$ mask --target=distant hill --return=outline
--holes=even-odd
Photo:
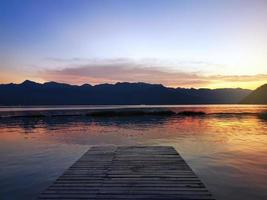
[[[241,103],[246,104],[267,104],[267,84],[265,84],[261,86],[252,92],[241,101]]]
[[[65,84],[54,82],[49,82],[42,84],[27,80],[20,84],[0,84],[0,105],[126,105],[126,104],[130,105],[149,104],[153,105],[168,104],[225,104],[238,103],[251,92],[250,90],[237,88],[238,89],[201,89],[169,88],[159,84],[137,83],[130,83],[102,84],[93,86],[88,84],[81,85],[81,86]]]

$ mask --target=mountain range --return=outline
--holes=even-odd
[[[152,105],[173,104],[227,104],[238,103],[251,93],[251,90],[238,88],[212,89],[199,89],[173,88],[165,87],[160,84],[136,83],[130,83],[126,82],[113,84],[101,84],[93,86],[89,84],[85,84],[80,86],[54,82],[38,83],[27,80],[20,84],[0,84],[0,105],[10,106],[11,105],[133,105],[148,104]]]
[[[241,101],[241,103],[246,104],[267,104],[267,84],[265,84],[259,87],[255,90],[253,91]]]

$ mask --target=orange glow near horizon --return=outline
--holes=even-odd
[[[19,84],[26,80],[30,80],[39,83],[43,83],[51,81],[55,81],[56,82],[69,84],[76,85],[90,84],[93,85],[103,84],[105,83],[114,84],[118,82],[124,82],[122,81],[116,81],[108,80],[100,79],[102,80],[91,78],[92,79],[85,78],[81,78],[78,80],[73,81],[69,81],[69,79],[65,81],[63,79],[57,80],[45,80],[41,78],[28,78],[20,77],[19,75],[15,77],[11,77],[3,73],[0,77],[0,84],[7,84],[12,83]],[[238,88],[249,89],[253,90],[261,86],[262,85],[267,83],[267,79],[266,81],[262,80],[256,80],[254,81],[244,82],[242,81],[238,82],[238,81],[234,82],[214,81],[214,83],[210,83],[201,85],[177,84],[163,84],[165,87],[178,88],[178,87],[185,88],[208,88],[212,89],[225,88]],[[161,84],[161,83],[152,82],[148,82],[146,83],[157,84]],[[139,81],[142,82],[146,82],[144,81]]]

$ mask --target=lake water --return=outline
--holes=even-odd
[[[0,196],[0,200],[19,199],[34,199],[75,161],[92,146],[97,145],[169,145],[174,146],[217,199],[221,200],[225,199],[229,200],[240,199],[248,200],[255,199],[267,199],[267,106],[229,105],[216,105],[208,106],[204,105],[194,106],[97,106],[71,106],[37,107],[0,107]],[[101,109],[142,109],[165,109],[176,112],[187,111],[204,111],[207,115],[193,116],[134,116],[112,117],[94,117],[83,116],[87,112]],[[30,117],[28,116],[42,113],[48,117]]]

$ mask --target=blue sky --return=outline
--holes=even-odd
[[[216,0],[133,0],[129,1],[125,0],[49,0],[27,1],[1,0],[0,5],[0,67],[1,73],[0,82],[19,82],[25,79],[30,79],[42,82],[51,80],[77,84],[84,82],[95,84],[106,82],[129,81],[133,82],[140,81],[160,83],[170,86],[195,87],[241,87],[254,88],[267,81],[267,36],[267,1],[251,0],[226,0],[222,1]]]

